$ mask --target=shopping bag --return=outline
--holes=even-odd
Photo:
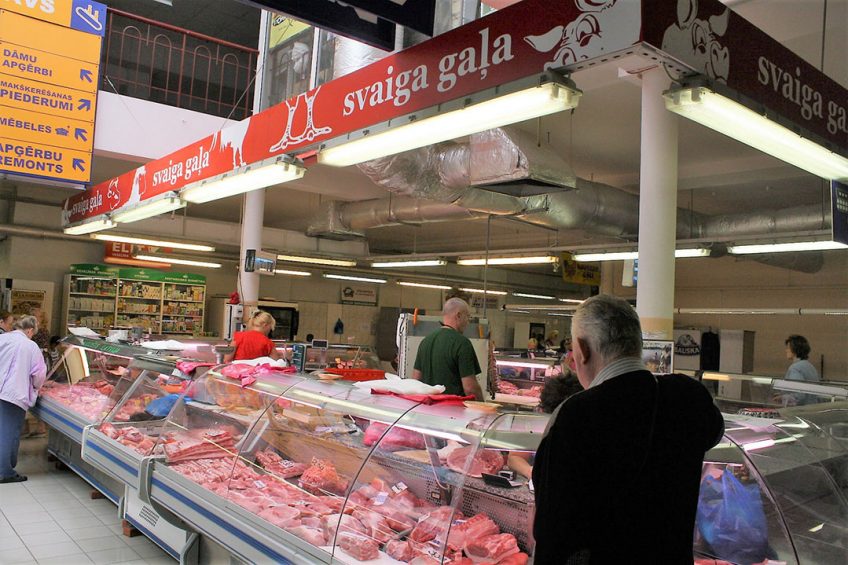
[[[755,481],[745,486],[726,468],[720,480],[709,475],[702,481],[696,518],[696,526],[705,540],[711,547],[717,558],[745,565],[762,562],[768,554],[768,530],[759,487]]]

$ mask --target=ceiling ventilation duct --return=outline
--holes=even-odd
[[[576,188],[578,179],[570,166],[549,147],[538,144],[532,135],[515,128],[498,128],[477,133],[470,136],[469,146],[470,150],[469,184],[473,187],[518,197],[548,194]]]

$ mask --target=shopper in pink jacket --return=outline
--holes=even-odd
[[[14,330],[0,335],[0,483],[21,482],[27,480],[27,476],[16,473],[15,469],[21,433],[27,410],[35,404],[39,390],[46,378],[46,367],[42,353],[37,344],[31,339],[38,329],[37,319],[33,316],[24,316],[14,324]]]

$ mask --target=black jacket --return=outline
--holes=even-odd
[[[704,453],[720,441],[724,428],[723,419],[706,389],[699,383],[684,375],[666,375],[655,378],[647,371],[636,371],[616,377],[571,397],[561,407],[537,453],[533,470],[536,504],[534,534],[536,541],[534,565],[565,564],[574,555],[574,563],[654,563],[691,565],[694,522]]]

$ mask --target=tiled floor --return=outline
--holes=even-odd
[[[89,496],[93,488],[71,471],[58,471],[46,461],[46,439],[23,439],[17,470],[30,478],[27,482],[12,484],[0,484],[0,564],[60,564],[64,565],[95,564],[172,565],[176,563],[170,556],[144,536],[129,538],[122,535],[121,522],[115,505],[106,499],[92,500]]]

